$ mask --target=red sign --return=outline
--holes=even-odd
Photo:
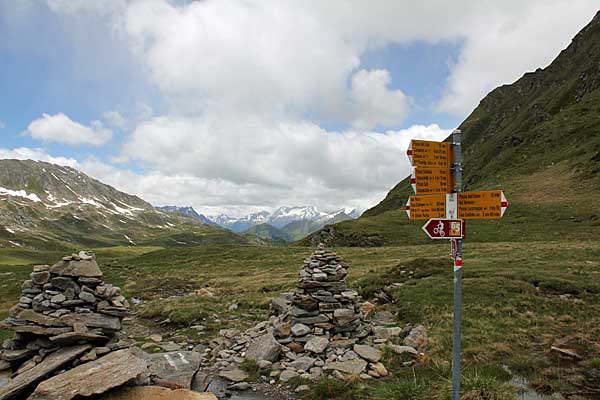
[[[430,219],[422,228],[431,239],[462,239],[464,235],[464,221],[457,219]]]

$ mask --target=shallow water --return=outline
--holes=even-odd
[[[565,400],[563,396],[559,394],[554,394],[550,396],[543,395],[539,394],[533,390],[530,386],[528,381],[524,378],[514,375],[510,382],[511,385],[519,390],[517,397],[520,400]]]

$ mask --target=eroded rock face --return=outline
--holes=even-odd
[[[136,356],[128,349],[123,349],[109,354],[94,361],[83,364],[61,374],[55,376],[39,384],[28,400],[70,400],[81,396],[86,397],[103,393],[111,389],[140,378],[147,373],[147,365],[146,361]]]

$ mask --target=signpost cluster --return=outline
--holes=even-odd
[[[507,199],[501,190],[470,192],[462,192],[462,169],[461,130],[454,130],[450,142],[439,142],[419,140],[412,140],[407,153],[413,167],[410,183],[416,195],[410,196],[406,204],[406,211],[410,220],[428,220],[422,228],[431,239],[447,239],[451,241],[451,254],[454,261],[454,325],[452,379],[452,400],[458,400],[460,396],[460,372],[462,293],[462,242],[466,234],[466,220],[501,219],[508,205]]]

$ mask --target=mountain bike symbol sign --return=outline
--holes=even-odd
[[[430,219],[422,228],[431,239],[462,239],[464,236],[464,221],[456,219]]]

